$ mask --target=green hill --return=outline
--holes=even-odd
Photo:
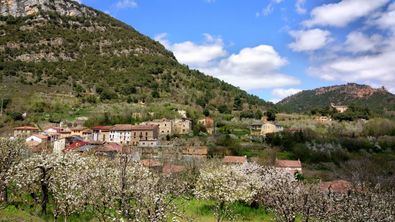
[[[70,109],[69,114],[81,104],[114,103],[126,102],[131,103],[143,102],[150,103],[168,102],[190,106],[200,110],[207,108],[211,110],[233,110],[235,100],[239,107],[246,107],[242,105],[247,102],[251,110],[267,108],[270,104],[231,85],[178,63],[173,54],[165,49],[161,44],[141,34],[131,27],[101,12],[70,0],[50,0],[37,2],[33,0],[11,0],[0,4],[0,73],[1,83],[0,92],[6,99],[6,112],[38,113],[44,111],[50,113],[59,109]],[[64,107],[53,107],[54,99],[61,98],[60,102],[70,104]]]
[[[375,89],[366,85],[361,85],[353,83],[350,83],[346,85],[342,85],[326,87],[310,90],[306,90],[284,99],[277,104],[278,108],[283,111],[290,112],[308,112],[313,109],[327,107],[332,103],[336,105],[355,105],[368,108],[373,111],[379,113],[383,113],[387,111],[395,111],[395,96],[383,88]]]

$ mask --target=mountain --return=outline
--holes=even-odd
[[[229,111],[233,109],[234,102],[248,104],[250,109],[261,109],[272,105],[264,101],[220,80],[191,69],[184,65],[179,64],[173,54],[167,50],[159,43],[140,33],[128,25],[121,22],[104,13],[70,0],[0,0],[0,75],[1,81],[0,92],[11,100],[7,109],[20,112],[38,112],[36,101],[47,103],[52,103],[53,98],[69,98],[75,103],[107,103],[124,102],[135,103],[143,101],[148,103],[163,102],[169,102],[202,108],[207,107],[213,110],[225,105]],[[51,104],[44,105],[50,113]]]
[[[384,88],[373,88],[367,85],[363,85],[352,83],[349,84],[324,87],[311,90],[306,90],[286,98],[279,102],[277,105],[279,109],[288,112],[308,112],[316,108],[328,107],[332,102],[336,105],[350,105],[352,104],[368,108],[373,111],[381,113],[384,111],[395,111],[395,96],[389,92]]]

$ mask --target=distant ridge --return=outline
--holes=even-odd
[[[377,112],[391,111],[395,110],[395,95],[387,91],[384,87],[380,88],[374,88],[370,86],[353,83],[347,83],[349,84],[324,87],[311,90],[305,90],[284,99],[277,104],[280,109],[287,112],[308,112],[313,109],[320,108],[328,106],[332,103],[338,105],[349,105],[353,104],[365,107]]]

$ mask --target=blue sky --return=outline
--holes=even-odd
[[[390,92],[395,92],[395,0],[186,0],[114,0],[110,1],[82,0],[84,4],[105,12],[118,19],[132,26],[142,33],[159,41],[175,54],[178,60],[183,63],[226,81],[260,97],[275,102],[300,90],[350,82],[369,84],[375,87],[385,86]]]

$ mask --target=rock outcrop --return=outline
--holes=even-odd
[[[78,3],[77,1],[71,0],[0,0],[0,16],[9,16],[20,17],[36,15],[42,12],[51,12],[56,13],[62,16],[92,16],[96,14],[95,11]]]

